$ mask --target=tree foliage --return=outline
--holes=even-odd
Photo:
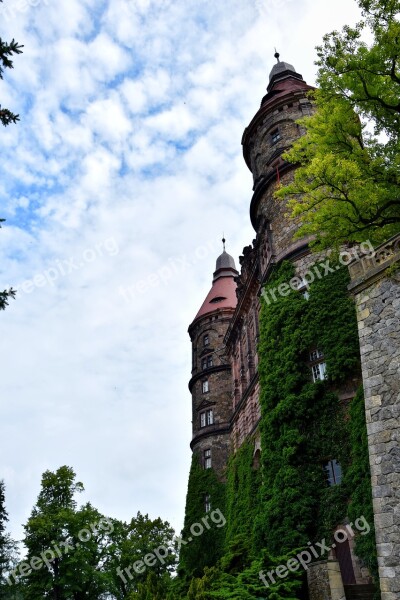
[[[0,597],[4,599],[11,598],[12,589],[7,582],[8,574],[15,564],[17,556],[17,549],[16,544],[12,539],[10,535],[6,530],[6,525],[8,521],[8,514],[5,505],[5,486],[4,481],[0,481]]]
[[[109,573],[111,583],[110,590],[118,600],[128,598],[144,600],[154,592],[154,599],[167,592],[170,581],[170,574],[174,569],[177,559],[177,554],[174,531],[169,524],[160,518],[152,519],[138,512],[136,516],[129,523],[113,520],[113,531],[110,535],[111,542],[105,566],[105,570]],[[163,547],[160,554],[162,561],[157,558],[150,558],[150,567],[143,566],[143,558],[154,556],[154,552]],[[134,564],[141,563],[141,567],[135,571]]]
[[[22,45],[20,45],[13,39],[10,43],[6,42],[0,37],[0,79],[3,79],[4,70],[8,68],[13,68],[13,62],[11,58],[13,55],[22,53]],[[19,115],[12,113],[9,109],[0,107],[0,122],[5,126],[11,123],[16,123],[19,119]],[[4,310],[8,304],[8,300],[15,297],[15,291],[11,288],[0,292],[0,310]],[[0,219],[0,223],[4,221],[4,219]],[[1,3],[4,0],[0,0]]]
[[[14,55],[23,53],[21,49],[23,46],[18,44],[13,38],[11,42],[6,42],[0,36],[0,79],[3,79],[3,76],[5,69],[13,69],[13,62],[12,58]],[[19,119],[19,115],[15,114],[6,108],[2,108],[0,104],[0,122],[5,126],[11,123],[16,123]],[[0,0],[1,3],[4,0]]]
[[[312,93],[316,109],[315,115],[298,121],[306,132],[284,156],[288,161],[299,165],[294,176],[294,181],[277,192],[278,197],[286,198],[293,217],[299,217],[301,227],[298,235],[313,234],[320,247],[336,246],[344,241],[359,242],[368,239],[378,244],[400,230],[400,64],[400,4],[399,0],[358,0],[364,16],[354,27],[345,26],[341,32],[335,31],[325,36],[322,45],[317,48],[318,62],[317,90]],[[364,41],[364,37],[371,38],[370,44]]]
[[[77,481],[73,468],[62,466],[55,472],[47,471],[43,474],[41,490],[37,502],[25,527],[25,544],[27,555],[14,572],[13,577],[24,600],[83,600],[89,598],[100,600],[125,600],[154,598],[164,599],[170,584],[170,573],[176,562],[174,532],[170,525],[159,518],[152,520],[146,515],[139,513],[128,523],[106,517],[89,503],[78,507],[76,495],[84,490],[83,484]],[[165,550],[161,554],[162,561],[157,558],[155,552],[161,545]],[[153,556],[150,567],[143,563],[143,558]],[[136,572],[133,567],[140,560],[142,570]]]

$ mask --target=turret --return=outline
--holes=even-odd
[[[280,61],[280,55],[276,52],[275,57],[277,61],[270,73],[267,94],[263,97],[260,108],[244,132],[242,140],[244,158],[253,175],[254,184],[250,210],[251,222],[259,237],[268,237],[267,241],[275,261],[279,261],[293,253],[309,240],[294,243],[293,236],[297,228],[297,222],[287,216],[285,203],[274,198],[274,193],[279,185],[288,183],[292,178],[295,166],[283,160],[282,155],[302,133],[301,128],[296,122],[299,118],[311,114],[313,109],[308,93],[314,89],[305,82],[294,66],[286,62]]]
[[[237,302],[235,278],[238,274],[233,257],[226,252],[224,239],[224,251],[217,259],[211,288],[189,328],[189,333],[192,343],[192,377],[188,385],[192,395],[192,431],[193,435],[191,445],[193,452],[197,453],[204,468],[213,468],[222,480],[229,452],[229,443],[230,421],[232,414],[231,391],[231,368],[226,356],[223,341]]]

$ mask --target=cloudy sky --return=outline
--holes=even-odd
[[[1,261],[1,289],[12,284],[19,296],[1,316],[0,442],[0,478],[5,478],[11,530],[18,539],[39,492],[42,471],[71,465],[86,488],[82,501],[89,500],[107,515],[127,520],[139,510],[167,520],[178,530],[182,525],[190,456],[191,416],[187,383],[190,377],[191,351],[187,328],[209,289],[223,230],[235,260],[254,237],[248,214],[252,181],[241,154],[241,134],[260,104],[274,60],[274,47],[312,84],[315,79],[315,48],[326,32],[357,20],[357,7],[352,0],[76,0],[6,0],[0,7],[0,37],[24,43],[24,51],[0,84],[0,103],[21,115],[21,122],[0,131],[0,215],[8,220],[0,233]]]

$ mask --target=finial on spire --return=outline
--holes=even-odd
[[[223,251],[225,251],[225,244],[226,240],[224,236],[224,232],[223,234],[223,239],[222,237],[223,247]]]
[[[278,53],[275,47],[275,52],[274,56],[277,60],[278,64],[279,62],[280,55],[279,52]]]

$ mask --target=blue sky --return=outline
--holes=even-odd
[[[357,20],[357,7],[351,0],[298,0],[220,0],[7,0],[0,7],[0,36],[24,43],[24,53],[15,58],[15,67],[0,84],[0,103],[21,115],[21,122],[1,131],[0,215],[8,220],[0,233],[2,287],[12,283],[18,290],[18,297],[1,316],[0,477],[5,479],[12,532],[19,538],[39,491],[42,471],[70,464],[86,487],[85,497],[107,515],[127,520],[139,510],[170,521],[177,530],[182,527],[190,452],[191,424],[190,395],[187,387],[191,366],[191,350],[187,329],[208,291],[224,230],[229,252],[236,258],[254,236],[248,214],[253,182],[241,155],[241,136],[264,96],[275,48],[312,84],[315,79],[315,48],[326,32]]]

